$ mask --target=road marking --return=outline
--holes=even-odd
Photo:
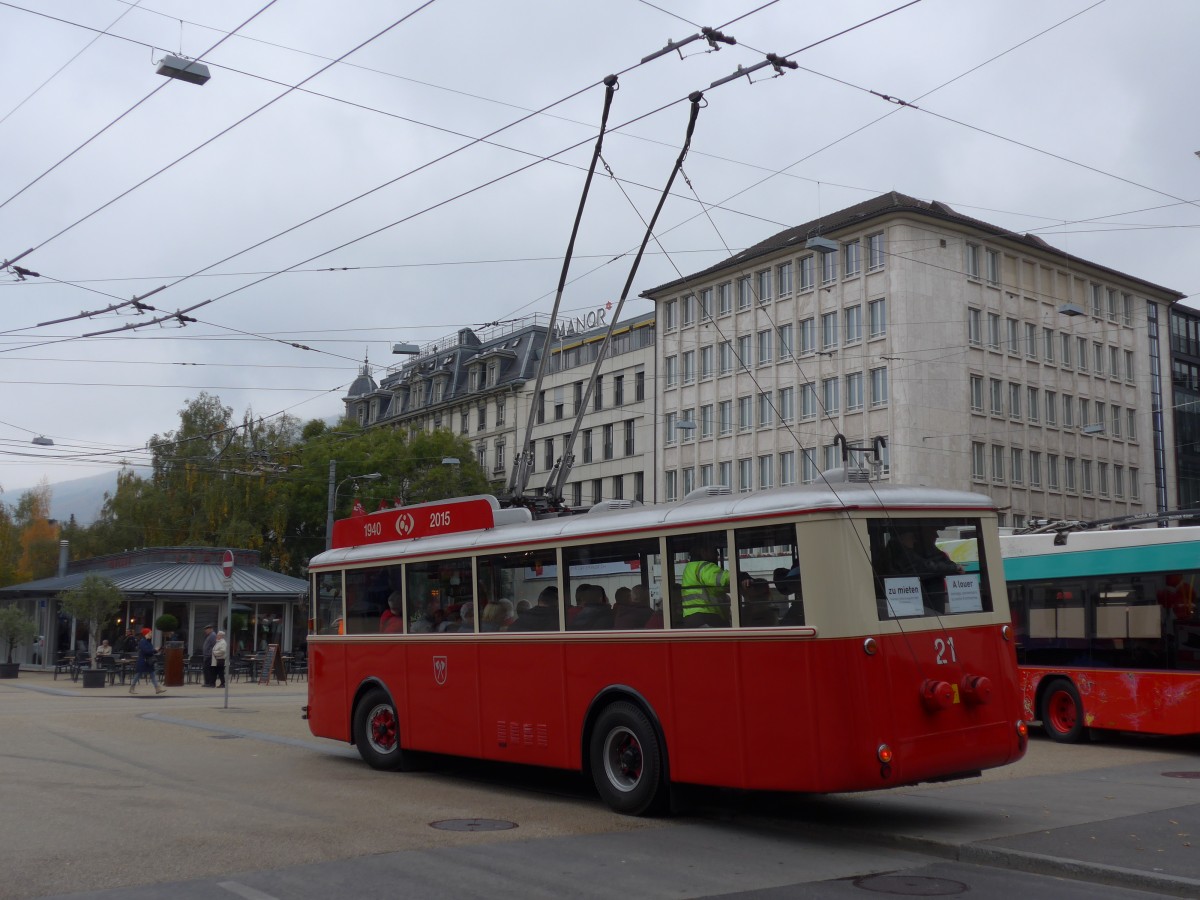
[[[276,897],[245,885],[235,882],[219,882],[218,886],[247,900],[279,900]]]

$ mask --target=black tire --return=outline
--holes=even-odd
[[[396,771],[405,769],[405,758],[401,748],[399,722],[394,703],[388,694],[380,688],[373,688],[364,695],[356,708],[353,723],[353,736],[360,755],[370,766],[379,770]]]
[[[602,799],[616,812],[636,816],[648,815],[658,810],[667,793],[666,788],[664,751],[655,729],[646,714],[632,702],[618,701],[607,706],[597,718],[590,738],[590,765],[593,781]]]
[[[1083,739],[1087,732],[1085,724],[1084,708],[1077,689],[1072,682],[1064,678],[1054,678],[1046,686],[1041,696],[1040,715],[1044,732],[1054,741],[1062,743],[1076,743]]]

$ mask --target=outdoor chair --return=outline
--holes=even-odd
[[[117,669],[116,660],[111,656],[98,656],[97,661],[98,667],[107,673],[107,680],[110,685],[115,684],[117,673]]]
[[[53,677],[55,681],[60,673],[65,673],[73,677],[74,675],[75,659],[71,656],[62,656],[55,661]]]

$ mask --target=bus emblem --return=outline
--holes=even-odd
[[[398,534],[403,537],[411,533],[414,527],[415,523],[413,516],[407,513],[400,516],[396,519],[395,527]]]
[[[448,661],[446,656],[433,656],[434,679],[436,684],[441,686],[446,684],[448,673]]]

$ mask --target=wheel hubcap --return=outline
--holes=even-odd
[[[611,784],[618,789],[625,792],[633,790],[640,782],[643,770],[643,758],[640,743],[632,732],[625,728],[618,728],[610,732],[605,741],[604,750],[604,763],[607,776]]]
[[[395,713],[389,705],[380,705],[373,708],[368,718],[369,728],[368,740],[373,749],[381,753],[389,753],[396,749],[397,741],[397,727]]]
[[[1064,733],[1068,732],[1075,727],[1077,718],[1076,709],[1073,699],[1066,692],[1058,691],[1052,696],[1048,705],[1052,726],[1057,730]]]

